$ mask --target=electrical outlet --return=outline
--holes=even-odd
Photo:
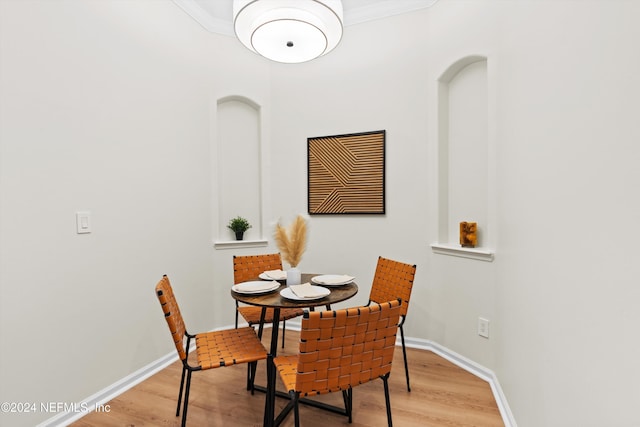
[[[489,338],[489,325],[490,321],[487,319],[480,317],[478,319],[478,335],[483,337],[485,338]]]

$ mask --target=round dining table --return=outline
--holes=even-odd
[[[323,286],[330,290],[330,295],[317,299],[290,299],[282,296],[281,291],[286,288],[286,281],[279,281],[280,287],[276,290],[264,293],[256,294],[241,293],[231,290],[231,296],[238,301],[250,305],[262,307],[262,320],[264,318],[267,308],[272,308],[274,312],[270,348],[270,354],[268,360],[272,361],[277,356],[280,309],[285,308],[308,308],[312,310],[316,307],[325,306],[328,310],[332,304],[344,301],[356,295],[358,291],[358,285],[354,282],[338,286]],[[273,426],[275,399],[275,375],[268,375],[267,394],[265,406],[264,426]],[[301,283],[313,283],[311,279],[320,274],[302,274]],[[266,366],[274,374],[275,370],[273,366]],[[262,321],[260,327],[264,326]]]
[[[281,291],[287,287],[285,281],[279,281],[280,287],[276,290],[264,293],[257,294],[253,293],[241,293],[231,290],[231,296],[236,300],[242,303],[262,307],[264,312],[268,308],[274,309],[274,321],[270,352],[275,357],[277,354],[277,347],[279,315],[280,309],[285,308],[310,308],[312,311],[315,307],[324,306],[328,308],[333,304],[344,301],[356,295],[358,291],[358,286],[354,281],[347,284],[338,286],[323,286],[330,290],[330,294],[322,298],[316,299],[289,299],[282,296]],[[314,283],[310,280],[320,274],[302,274],[301,283]]]

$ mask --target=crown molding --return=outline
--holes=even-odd
[[[433,5],[438,0],[405,0],[401,1],[393,0],[381,0],[368,5],[345,9],[344,14],[344,25],[347,26],[384,18],[414,11],[427,8]]]
[[[174,0],[172,1],[182,9],[208,31],[214,33],[230,36],[234,36],[235,34],[231,19],[225,19],[214,16],[200,6],[200,4],[195,0]]]
[[[401,1],[393,0],[379,0],[363,6],[349,7],[345,7],[344,12],[344,25],[347,26],[357,24],[427,8],[433,5],[438,0],[405,0]],[[230,36],[235,36],[235,34],[231,17],[225,18],[214,15],[200,5],[207,2],[205,1],[214,2],[221,0],[174,0],[172,1],[201,25],[209,32]]]

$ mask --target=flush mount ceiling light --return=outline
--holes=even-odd
[[[233,11],[235,33],[239,40],[249,49],[271,60],[284,63],[298,63],[312,60],[329,52],[336,47],[342,37],[343,27],[343,10],[341,0],[234,0]]]

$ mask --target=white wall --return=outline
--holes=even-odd
[[[240,58],[234,59],[235,39],[208,34],[170,1],[6,1],[0,1],[0,261],[0,402],[78,402],[173,350],[153,288],[165,272],[172,279],[190,329],[201,330],[231,323],[231,314],[215,321],[212,215],[211,124],[219,82],[230,71],[221,70],[221,54],[241,67],[249,55],[238,49]],[[36,414],[0,414],[0,425],[33,425],[56,414],[38,410]],[[93,233],[79,236],[75,231],[75,211],[91,210]],[[251,88],[253,84],[240,69],[235,71],[234,83]]]
[[[635,164],[638,157],[636,115],[640,81],[634,71],[640,63],[635,41],[640,34],[634,22],[640,15],[640,3],[625,1],[485,2],[445,1],[430,10],[430,60],[435,69],[441,69],[457,57],[475,53],[488,56],[489,85],[496,104],[494,126],[497,186],[497,237],[493,302],[495,306],[490,343],[474,340],[470,329],[465,344],[437,340],[476,360],[482,360],[485,343],[491,347],[487,364],[496,371],[519,426],[631,426],[639,424],[634,408],[640,400],[639,344],[632,338],[634,326],[639,323],[637,245],[629,237],[628,224],[638,217],[640,202],[632,195],[640,174]],[[475,274],[469,274],[468,292],[433,302],[438,306],[453,307],[473,293]],[[457,328],[463,326],[449,316],[442,329]],[[455,270],[444,270],[441,277],[455,277]],[[443,283],[431,283],[436,289]]]
[[[634,121],[640,79],[633,74],[640,64],[635,42],[640,34],[634,22],[640,15],[640,5],[636,2],[442,1],[425,11],[346,28],[344,40],[332,54],[316,62],[295,67],[273,65],[273,151],[283,166],[274,169],[273,199],[287,195],[281,211],[305,210],[305,137],[381,129],[387,129],[387,215],[383,217],[311,217],[311,246],[302,266],[309,270],[347,270],[356,275],[363,286],[358,298],[365,299],[377,254],[419,264],[406,332],[413,337],[431,339],[496,371],[519,426],[637,426],[635,406],[640,399],[640,368],[636,367],[640,346],[633,339],[633,326],[639,324],[637,273],[637,246],[625,230],[640,209],[632,184],[639,181],[636,125]],[[489,139],[487,148],[489,219],[492,223],[495,261],[490,263],[432,254],[428,246],[437,240],[437,80],[456,60],[475,55],[487,57]],[[477,336],[477,316],[491,319],[490,340]],[[290,155],[302,159],[298,166],[283,167]]]
[[[169,340],[151,289],[162,273],[171,275],[192,330],[231,325],[234,310],[229,298],[232,255],[274,250],[274,246],[214,251],[219,221],[215,177],[216,101],[227,96],[244,96],[260,106],[265,154],[263,225],[306,211],[306,137],[386,129],[387,216],[311,217],[309,246],[300,267],[308,271],[356,274],[362,290],[352,303],[365,303],[378,254],[419,265],[406,330],[408,336],[432,340],[496,371],[519,426],[636,426],[640,391],[640,349],[633,326],[640,324],[637,249],[630,227],[640,210],[633,184],[639,182],[636,114],[640,80],[637,76],[640,3],[629,1],[440,1],[430,9],[346,28],[343,41],[333,53],[311,63],[290,66],[266,63],[230,38],[208,34],[169,1],[0,1],[0,371],[0,401],[78,401],[170,351]],[[496,260],[488,263],[433,254],[429,245],[438,240],[437,79],[451,64],[469,55],[486,56],[489,104],[488,143],[490,219],[494,221]],[[86,209],[93,212],[93,234],[75,235],[74,212]],[[13,417],[2,414],[2,424],[32,425],[47,415]],[[477,315],[491,318],[491,337],[488,341],[476,335]]]

